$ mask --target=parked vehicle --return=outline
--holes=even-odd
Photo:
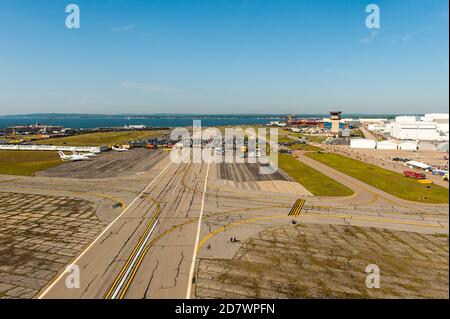
[[[424,173],[420,173],[412,171],[404,171],[403,174],[406,177],[416,179],[425,179],[426,177]]]

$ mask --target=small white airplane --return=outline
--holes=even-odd
[[[119,147],[119,148],[113,146],[112,149],[113,150],[119,152],[124,152],[129,150],[124,148]]]
[[[80,153],[72,152],[73,155],[75,155],[89,157],[94,157],[98,155],[96,154],[91,152],[85,153]]]
[[[64,152],[60,151],[58,153],[61,159],[61,160],[66,161],[77,161],[88,160],[89,158],[87,156],[75,154],[73,155],[66,155]]]

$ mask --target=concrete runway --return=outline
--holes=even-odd
[[[130,174],[100,179],[58,178],[40,176],[32,178],[0,176],[0,186],[9,192],[65,194],[103,203],[104,208],[99,217],[110,224],[71,262],[80,267],[81,285],[80,289],[68,289],[65,284],[67,274],[63,270],[38,294],[38,298],[178,298],[195,297],[196,260],[200,258],[232,258],[239,248],[241,241],[266,229],[282,225],[289,225],[293,219],[302,223],[332,224],[382,228],[430,234],[448,234],[448,205],[422,205],[401,200],[303,156],[298,159],[354,190],[356,195],[342,198],[328,198],[279,193],[257,188],[245,190],[221,183],[222,174],[220,164],[171,164],[167,153],[149,156],[149,165],[147,170],[132,169]],[[300,198],[306,199],[301,210],[290,216],[293,205]],[[123,203],[123,209],[108,209],[109,205]],[[236,237],[238,241],[231,243],[229,237]]]

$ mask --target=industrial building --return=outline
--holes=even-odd
[[[364,119],[343,118],[341,117],[342,111],[330,111],[330,117],[318,118],[307,117],[287,116],[286,121],[284,122],[276,121],[272,121],[267,125],[272,126],[289,126],[292,130],[302,128],[309,128],[319,132],[327,131],[332,137],[347,136],[349,135],[348,132],[355,128],[359,127]],[[377,120],[373,119],[368,122],[375,121],[379,122]]]
[[[449,114],[447,113],[429,113],[431,114],[426,114],[422,117],[420,119],[421,121],[426,122],[432,122],[436,123],[437,126],[439,131],[448,133],[449,131]]]
[[[412,116],[397,116],[394,121],[390,123],[386,127],[393,138],[400,140],[436,141],[449,141],[449,114],[434,113],[432,114],[426,114],[422,117]]]

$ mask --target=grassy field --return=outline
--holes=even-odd
[[[291,146],[289,146],[289,149],[294,150],[310,151],[317,152],[315,151],[320,151],[321,149],[315,146],[308,144],[295,144]]]
[[[91,133],[76,135],[68,137],[48,139],[32,142],[35,144],[58,145],[83,146],[94,146],[111,145],[120,144],[131,140],[135,140],[148,138],[160,136],[165,132],[161,131],[120,131],[118,132],[105,132]]]
[[[63,163],[56,152],[21,151],[6,151],[0,150],[0,174],[32,176],[36,172],[60,165]]]
[[[289,138],[286,136],[279,136],[278,139],[278,143],[286,143],[293,142],[294,140],[290,138]]]
[[[336,154],[324,153],[308,153],[307,156],[364,182],[397,197],[407,200],[425,203],[449,203],[449,192],[447,188],[432,184],[428,190],[427,185],[420,184],[416,180],[404,177],[402,174],[388,170],[353,159]]]
[[[292,178],[303,186],[314,195],[319,196],[348,196],[353,194],[352,190],[305,164],[296,159],[291,156],[284,154],[279,154],[279,167]]]
[[[311,142],[320,143],[324,142],[327,138],[327,137],[319,135],[302,135],[307,139],[311,141]]]
[[[7,139],[11,140],[22,141],[30,141],[32,139],[36,139],[40,137],[42,135],[40,134],[31,134],[27,135],[11,135],[7,136]]]

